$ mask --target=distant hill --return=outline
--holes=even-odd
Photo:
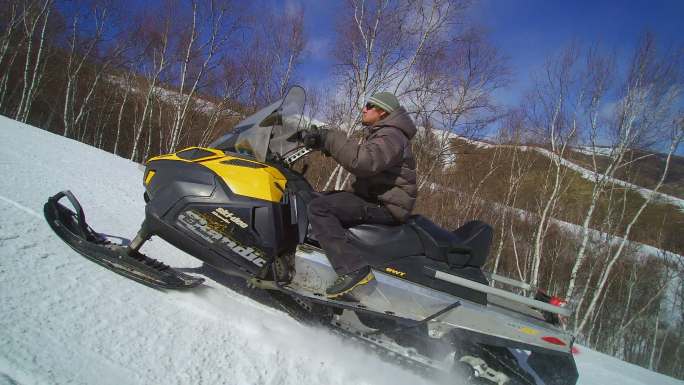
[[[505,198],[512,172],[522,172],[513,170],[514,164],[525,162],[527,167],[521,179],[514,208],[536,213],[539,206],[539,199],[543,199],[544,193],[541,189],[550,167],[552,152],[540,146],[498,145],[494,143],[451,136],[452,155],[449,163],[436,178],[440,184],[462,188],[465,192],[476,187],[470,187],[463,181],[477,181],[488,175],[479,185],[478,193],[486,200],[506,205]],[[630,236],[632,240],[674,252],[680,255],[684,254],[684,242],[678,234],[684,233],[684,157],[674,157],[664,184],[641,215]],[[632,159],[639,159],[630,165],[629,169],[622,169],[615,173],[616,178],[609,184],[613,189],[610,197],[605,193],[601,197],[595,218],[589,227],[604,232],[609,210],[615,215],[616,203],[624,204],[624,218],[631,217],[655,186],[665,164],[665,154],[648,154],[644,151],[630,150],[627,155]],[[556,219],[577,225],[581,224],[590,200],[593,183],[591,156],[581,149],[572,148],[562,160],[564,171],[564,186],[559,206],[553,215]],[[608,158],[604,155],[597,155],[598,170],[605,170]],[[613,227],[618,232],[626,226],[626,219],[621,224]]]

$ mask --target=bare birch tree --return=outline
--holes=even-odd
[[[142,30],[142,37],[147,40],[147,45],[144,49],[144,53],[150,55],[149,61],[143,65],[145,75],[146,89],[146,95],[144,99],[144,105],[139,117],[135,123],[133,135],[133,146],[131,151],[130,160],[136,160],[141,137],[144,130],[146,120],[149,114],[153,100],[157,95],[161,74],[166,70],[168,61],[168,53],[171,15],[169,14],[156,27],[148,25],[151,30]]]
[[[33,1],[24,3],[24,7],[22,17],[22,23],[26,44],[22,88],[20,101],[15,114],[15,119],[23,122],[27,122],[31,107],[41,83],[44,73],[46,61],[45,60],[46,43],[47,37],[46,33],[49,19],[52,10],[53,0],[45,0],[43,1]]]
[[[253,109],[271,102],[283,96],[293,79],[295,71],[301,60],[306,44],[306,38],[304,32],[304,14],[302,8],[291,8],[281,13],[259,10],[259,15],[252,15],[251,18],[258,20],[259,27],[252,30],[252,38],[247,43],[242,55],[240,72],[247,80],[245,84],[247,97],[247,104]]]
[[[135,76],[129,71],[125,71],[123,76],[121,79],[122,85],[117,89],[117,93],[121,94],[121,100],[119,104],[119,109],[117,117],[116,126],[116,132],[114,142],[114,146],[112,152],[116,155],[118,155],[119,146],[121,135],[122,121],[125,109],[127,104],[128,98],[134,85],[132,78]]]
[[[550,148],[549,156],[550,160],[543,183],[543,195],[539,196],[540,202],[538,214],[538,220],[532,242],[532,263],[529,283],[533,286],[538,286],[544,239],[564,187],[564,182],[568,169],[561,163],[569,143],[574,139],[577,132],[577,119],[575,107],[581,105],[584,95],[582,90],[577,91],[576,54],[576,47],[572,44],[558,55],[547,62],[542,76],[537,81],[537,88],[533,96],[528,110],[531,118],[531,125],[540,129],[539,135],[547,142]]]
[[[77,12],[73,17],[66,61],[66,83],[64,89],[64,105],[63,112],[64,136],[68,136],[82,120],[91,99],[103,73],[108,67],[107,65],[100,66],[100,70],[95,75],[86,92],[85,97],[78,94],[81,88],[80,80],[82,76],[82,72],[86,63],[93,63],[96,59],[95,54],[102,42],[107,20],[108,9],[95,7],[92,11],[94,30],[93,35],[85,38],[79,24],[84,17]],[[77,104],[81,105],[77,111]],[[107,62],[113,58],[107,58]]]
[[[494,91],[506,84],[508,75],[502,59],[494,47],[486,42],[482,32],[471,28],[446,41],[429,55],[424,55],[419,62],[408,84],[408,98],[411,102],[410,107],[418,115],[429,119],[421,119],[426,130],[432,128],[438,139],[427,157],[417,154],[418,169],[421,170],[418,183],[419,190],[423,189],[435,170],[440,166],[445,158],[450,160],[454,155],[453,138],[471,139],[479,134],[484,127],[498,119],[502,116],[491,96]]]
[[[468,3],[449,0],[427,1],[385,1],[370,3],[359,1],[350,1],[347,13],[342,19],[338,28],[339,36],[336,47],[338,91],[336,97],[338,121],[332,123],[350,134],[358,127],[361,107],[367,97],[376,92],[386,90],[407,101],[413,96],[416,105],[407,107],[421,107],[427,110],[426,116],[432,115],[428,112],[441,102],[446,113],[458,110],[451,105],[452,100],[439,93],[446,88],[437,86],[437,82],[444,82],[443,76],[419,76],[421,62],[426,69],[427,64],[439,54],[447,56],[449,51],[445,47],[463,37],[455,25]],[[334,181],[334,189],[340,189],[346,180],[345,174],[340,167],[336,167],[323,188],[327,188]],[[459,84],[447,84],[453,94],[457,94]],[[416,116],[417,120],[423,121],[422,117]]]
[[[587,52],[587,60],[584,78],[586,82],[584,86],[587,90],[588,102],[583,106],[585,118],[589,133],[589,147],[591,154],[593,177],[592,190],[588,205],[581,224],[580,245],[576,254],[565,296],[566,299],[573,299],[576,282],[580,269],[584,262],[590,238],[590,226],[599,203],[599,199],[605,191],[608,184],[621,163],[630,143],[628,137],[622,137],[619,143],[611,146],[610,162],[604,170],[599,169],[597,157],[601,130],[605,125],[605,120],[600,118],[600,111],[609,88],[612,74],[615,69],[613,57],[601,57],[595,48]]]
[[[14,62],[18,56],[19,52],[14,45],[13,40],[17,40],[17,31],[22,21],[20,10],[19,2],[15,1],[2,1],[4,6],[0,5],[3,9],[0,13],[0,19],[4,25],[4,29],[0,38],[0,68],[2,68],[2,74],[0,77],[0,111],[3,110],[5,98],[8,92],[8,83]]]
[[[629,236],[638,218],[652,200],[654,195],[662,185],[668,173],[672,158],[678,147],[684,137],[684,118],[680,117],[672,125],[671,136],[664,169],[652,193],[648,194],[628,223],[623,233],[621,234],[622,240],[619,244],[616,251],[612,254],[607,265],[601,274],[598,283],[591,300],[580,321],[576,331],[580,332],[586,327],[587,323],[594,311],[602,291],[605,287],[612,270],[616,263],[623,255],[625,249],[629,241]],[[633,102],[627,101],[625,107],[627,107]],[[622,113],[629,114],[634,113],[634,111],[628,112],[626,111]]]
[[[275,80],[278,82],[278,90],[280,96],[284,95],[292,78],[297,65],[299,64],[306,42],[304,31],[304,14],[302,8],[288,10],[282,18],[281,16],[282,21],[278,23],[272,23],[267,27],[275,27],[270,33],[273,37],[272,42],[275,62],[277,63]]]
[[[210,71],[217,66],[217,57],[222,47],[238,27],[238,23],[227,16],[231,14],[230,3],[212,0],[206,3],[192,0],[191,5],[191,21],[185,32],[180,48],[177,98],[173,101],[174,115],[164,152],[172,152],[176,150],[184,133],[186,122],[196,96],[207,76]]]
[[[611,120],[599,118],[600,103],[609,89],[611,76],[614,69],[611,58],[597,56],[594,51],[589,51],[586,72],[588,101],[584,107],[590,145],[592,174],[592,192],[582,222],[579,247],[574,260],[565,297],[576,301],[577,307],[581,309],[590,287],[589,281],[593,274],[589,274],[583,290],[578,296],[575,292],[580,270],[584,263],[590,238],[590,228],[600,199],[606,200],[609,207],[613,205],[612,194],[605,194],[607,188],[614,192],[613,185],[617,171],[631,166],[640,159],[628,155],[634,148],[644,144],[652,144],[659,135],[663,139],[664,127],[670,127],[667,137],[670,151],[675,151],[681,139],[682,128],[677,126],[680,112],[673,109],[682,97],[682,75],[677,63],[681,63],[680,57],[672,54],[658,57],[653,38],[645,34],[632,60],[630,72],[621,89],[621,98],[614,108]],[[597,278],[597,286],[585,313],[578,318],[578,330],[582,330],[590,320],[609,275],[627,246],[631,229],[643,211],[654,198],[650,193],[630,218],[626,218],[627,196],[623,196],[619,219],[612,230],[603,230],[620,235],[621,239]],[[599,148],[597,142],[600,136],[610,138],[608,154],[600,165],[598,159]],[[666,157],[665,167],[653,190],[657,192],[664,182],[672,153]],[[612,128],[611,135],[606,135],[606,128]],[[594,263],[591,270],[596,271]]]
[[[507,183],[506,193],[501,202],[503,207],[499,216],[500,220],[497,224],[497,229],[499,233],[499,238],[494,251],[492,272],[497,274],[509,228],[518,216],[515,210],[517,200],[521,185],[524,178],[530,170],[533,164],[530,160],[532,154],[528,151],[524,151],[520,148],[522,131],[524,130],[524,119],[523,114],[519,111],[514,111],[509,114],[504,126],[499,135],[504,144],[509,145],[510,167],[508,171],[509,175]],[[517,263],[518,268],[519,278],[524,279]]]

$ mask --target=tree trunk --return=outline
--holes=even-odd
[[[29,28],[27,24],[29,15],[26,11],[24,18],[24,23],[27,40],[27,46],[26,59],[24,68],[23,87],[21,94],[21,99],[14,119],[23,122],[27,121],[31,106],[42,75],[40,72],[44,67],[42,62],[45,42],[46,37],[45,33],[51,9],[52,0],[46,0],[40,12]],[[33,38],[37,27],[42,18],[43,22],[40,35],[38,38],[38,50],[36,54],[35,61],[31,70],[31,65],[33,49]]]

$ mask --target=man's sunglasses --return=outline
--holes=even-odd
[[[369,102],[368,101],[365,105],[366,110],[369,110],[375,108],[379,108],[379,109],[381,108],[376,105]]]

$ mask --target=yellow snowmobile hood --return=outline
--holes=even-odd
[[[287,181],[286,177],[276,168],[264,163],[251,159],[228,155],[220,150],[210,148],[190,147],[175,153],[157,156],[147,160],[147,172],[144,176],[144,185],[149,185],[155,176],[154,163],[158,161],[174,161],[198,164],[211,170],[222,179],[232,192],[238,195],[274,202],[279,202],[282,198]]]

